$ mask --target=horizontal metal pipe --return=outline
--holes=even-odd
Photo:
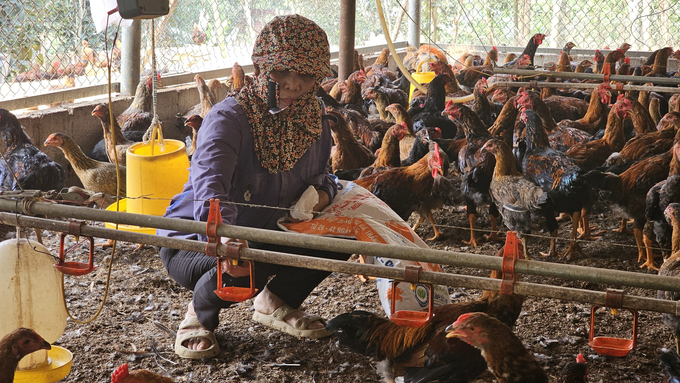
[[[282,245],[401,259],[489,270],[501,270],[501,257],[481,255],[439,250],[361,242],[350,240],[242,227],[229,225],[220,225],[216,232],[221,236]],[[152,227],[191,233],[206,233],[206,223],[194,221],[118,212],[40,202],[23,203],[17,200],[0,198],[0,211],[29,214],[39,214],[54,217],[100,221],[146,227]],[[555,263],[526,260],[518,260],[514,268],[518,273],[571,280],[576,280],[618,286],[626,286],[657,290],[664,290],[680,292],[680,278],[670,277]],[[101,234],[96,236],[135,242],[153,244],[157,243],[146,240],[126,239],[122,236],[114,237]],[[161,245],[166,247],[179,248],[174,245]],[[150,236],[158,239],[163,237]]]
[[[548,88],[571,89],[591,89],[596,88],[600,84],[590,83],[574,83],[552,82],[536,82],[533,86],[530,82],[522,81],[515,82],[511,81],[497,81],[492,84],[498,87],[525,87]],[[632,90],[639,91],[661,92],[670,93],[680,93],[680,88],[637,85],[623,85],[623,90],[626,91]]]
[[[292,254],[243,248],[239,253],[241,259],[245,260],[350,274],[358,274],[400,280],[404,280],[404,269],[397,268],[332,260]],[[81,235],[114,239],[199,252],[205,252],[206,242],[136,233],[83,225]],[[516,294],[539,297],[565,300],[598,305],[605,305],[606,292],[602,292],[516,281],[514,290]],[[499,291],[501,281],[489,278],[422,271],[419,276],[420,282],[485,290]],[[628,295],[624,295],[621,308],[652,311],[680,315],[679,302]],[[65,222],[8,213],[0,213],[0,223],[29,227],[34,227],[67,233],[69,224]],[[219,245],[216,252],[220,255],[226,255],[225,245]]]
[[[544,76],[564,78],[569,78],[587,80],[603,80],[603,75],[601,74],[580,73],[568,72],[557,72],[530,70],[501,68],[497,67],[493,68],[494,74],[509,74],[521,76]],[[671,85],[680,85],[680,79],[675,78],[636,76],[612,75],[608,78],[612,81],[626,82],[630,81],[642,83],[664,84]]]

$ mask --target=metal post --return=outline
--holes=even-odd
[[[421,23],[420,18],[421,0],[411,0],[408,5],[409,11],[411,18],[408,23],[408,34],[407,39],[409,46],[418,47],[420,46],[420,25]]]
[[[338,81],[345,81],[353,71],[354,65],[355,18],[356,0],[341,0],[340,21],[339,57],[338,70]]]
[[[121,63],[121,95],[126,96],[130,96],[134,95],[140,79],[141,24],[141,20],[133,20],[131,27],[122,27],[122,34],[121,38],[122,42]]]

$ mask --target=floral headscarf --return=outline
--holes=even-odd
[[[272,174],[290,170],[308,149],[321,135],[322,123],[321,102],[314,96],[323,78],[331,75],[330,66],[330,51],[326,33],[312,21],[299,15],[277,16],[263,28],[256,40],[252,55],[256,76],[253,82],[245,85],[239,92],[232,95],[246,112],[253,138],[254,150],[261,164]],[[304,94],[281,112],[274,114],[269,113],[268,94],[268,85],[271,70],[287,70],[315,77],[315,84],[311,90]],[[277,87],[276,100],[279,96]]]

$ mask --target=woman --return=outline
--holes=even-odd
[[[257,38],[252,56],[255,73],[254,80],[215,105],[205,118],[198,135],[196,151],[192,159],[189,180],[180,194],[175,197],[166,212],[165,217],[207,221],[210,197],[221,200],[221,212],[224,223],[259,228],[277,230],[277,222],[311,184],[316,188],[320,200],[312,210],[319,212],[336,196],[337,186],[327,170],[332,142],[327,119],[323,112],[323,106],[315,94],[322,80],[331,74],[329,46],[325,32],[312,21],[298,15],[277,17],[265,26]],[[230,307],[232,302],[223,301],[213,293],[216,288],[216,258],[200,253],[161,248],[161,259],[170,276],[183,286],[193,290],[194,295],[177,334],[175,353],[184,358],[199,358],[216,356],[220,351],[213,332],[218,325],[220,309]],[[257,263],[254,267],[255,284],[260,294],[255,298],[253,319],[265,325],[298,336],[317,338],[329,335],[320,317],[307,314],[298,309],[306,297],[330,273],[320,271]],[[344,260],[350,255],[222,238],[223,243],[238,242],[254,248]],[[236,266],[222,276],[225,286],[249,286],[248,271]],[[206,240],[206,236],[158,230],[160,235]]]

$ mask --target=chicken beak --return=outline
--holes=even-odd
[[[452,323],[452,325],[447,326],[445,330],[446,334],[445,338],[460,338],[463,334],[463,333],[454,328]]]
[[[45,341],[44,342],[41,348],[41,349],[50,350],[51,348],[51,344],[49,342]]]

